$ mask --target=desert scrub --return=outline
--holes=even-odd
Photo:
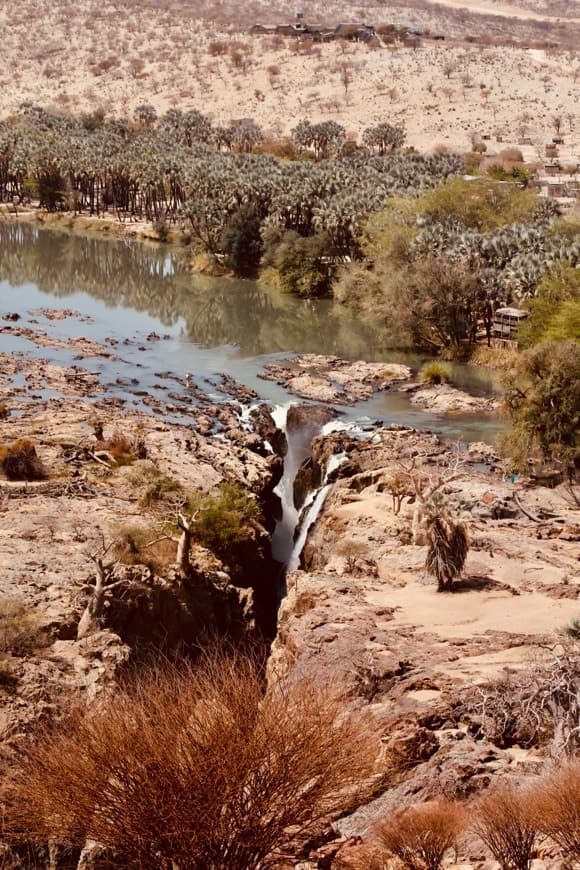
[[[28,610],[21,600],[3,595],[0,599],[0,653],[14,655],[25,655],[37,648],[46,644],[47,637],[44,632],[40,630],[37,617]]]
[[[153,574],[161,575],[175,562],[176,554],[176,546],[175,541],[156,526],[142,526],[134,524],[120,525],[114,529],[115,542],[113,548],[113,553],[118,561],[126,565],[144,565],[150,568]]]
[[[538,834],[538,828],[534,810],[534,797],[530,791],[515,788],[512,784],[504,784],[489,790],[479,802],[477,806],[473,830],[485,844],[501,868],[508,870],[529,870]]]
[[[404,868],[411,870],[439,870],[446,854],[456,843],[466,824],[466,815],[462,806],[454,801],[441,800],[410,807],[377,824],[374,831],[374,840],[384,857],[391,856],[398,858]]]
[[[580,618],[573,618],[568,625],[565,626],[562,630],[562,632],[565,636],[570,638],[574,641],[580,642]]]
[[[267,866],[272,856],[296,853],[300,839],[312,838],[326,817],[342,815],[369,800],[376,787],[377,730],[362,713],[348,710],[345,699],[320,681],[279,680],[273,690],[265,686],[259,665],[232,652],[207,654],[195,667],[186,664],[145,669],[88,711],[85,706],[42,738],[25,742],[3,789],[3,841],[40,845],[49,841],[82,849],[87,836],[114,852],[116,867],[243,868],[253,870]]]
[[[450,382],[451,375],[449,367],[442,363],[437,361],[432,361],[423,365],[419,373],[419,378],[422,384],[438,385]]]
[[[38,456],[33,442],[28,439],[19,439],[10,445],[0,448],[0,465],[7,479],[13,481],[33,481],[46,479],[47,473],[41,460]]]
[[[163,505],[174,500],[183,490],[181,483],[176,479],[164,474],[152,463],[142,463],[132,469],[128,480],[140,489],[139,506],[149,508]]]
[[[576,862],[580,862],[580,761],[572,758],[569,762],[556,769],[552,775],[542,780],[535,790],[532,811],[534,819],[541,833],[548,836],[559,845],[566,858],[570,860],[570,866],[578,866]]]
[[[10,410],[8,406],[4,402],[0,402],[0,420],[4,420],[8,418],[10,415]]]
[[[368,552],[368,546],[362,542],[347,541],[339,546],[339,553],[344,558],[345,564],[345,573],[352,574],[356,572],[359,560],[365,558]]]
[[[261,511],[253,495],[237,484],[222,483],[214,492],[208,494],[196,493],[189,497],[189,508],[193,514],[197,514],[193,533],[196,541],[219,555],[227,555],[229,549],[249,539],[254,526],[261,521]]]
[[[99,451],[106,451],[117,466],[124,466],[131,465],[138,459],[145,459],[147,455],[147,451],[142,436],[139,434],[129,437],[119,430],[115,430],[107,439],[97,442],[96,449]]]

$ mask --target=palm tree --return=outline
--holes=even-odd
[[[426,529],[428,548],[425,564],[426,571],[436,578],[438,583],[438,591],[450,591],[454,580],[462,573],[468,552],[468,540],[466,527],[463,523],[454,521],[446,503],[441,496],[434,496],[426,510]]]

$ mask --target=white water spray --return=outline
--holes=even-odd
[[[306,542],[309,531],[316,521],[331,487],[331,484],[325,484],[318,492],[307,512],[301,527],[287,566],[289,572],[298,569],[300,562],[300,558]]]

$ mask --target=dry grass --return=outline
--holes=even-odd
[[[438,385],[450,382],[451,373],[448,366],[438,361],[432,361],[423,365],[419,373],[419,378],[422,383],[433,385]]]
[[[46,642],[46,637],[43,632],[39,630],[37,617],[29,611],[23,602],[18,599],[2,596],[0,600],[0,652],[15,655],[25,655]]]
[[[38,456],[34,445],[29,439],[20,439],[12,444],[0,449],[0,465],[7,479],[13,481],[30,481],[43,480],[48,476],[41,460]]]
[[[62,730],[29,743],[3,789],[6,809],[4,835],[12,842],[42,843],[49,840],[79,847],[88,837],[113,850],[121,866],[203,868],[209,870],[248,870],[272,866],[282,854],[293,854],[297,842],[310,834],[322,820],[358,805],[369,793],[378,745],[363,719],[346,713],[343,700],[324,687],[285,682],[264,693],[262,680],[253,662],[238,656],[210,655],[199,666],[151,672],[89,711],[78,711]]]
[[[106,451],[118,466],[131,465],[136,459],[145,459],[147,455],[146,449],[143,438],[138,434],[130,437],[119,430],[115,430],[109,437],[104,440],[97,442],[96,449],[102,451]]]
[[[580,862],[580,760],[574,760],[562,766],[557,772],[541,782],[535,791],[533,806],[534,817],[539,830],[559,845],[567,859],[573,862]]]
[[[487,793],[478,804],[476,818],[472,828],[486,845],[502,870],[529,870],[532,855],[538,834],[538,829],[533,810],[534,798],[530,791],[520,790],[511,785],[502,785]]]
[[[117,560],[126,565],[146,565],[151,569],[152,573],[159,576],[164,574],[170,566],[175,563],[176,555],[176,545],[174,541],[168,538],[158,526],[142,526],[133,524],[119,526],[114,532],[115,540],[113,552]]]
[[[378,845],[379,851],[397,858],[407,870],[439,870],[446,854],[456,843],[466,824],[465,812],[459,803],[448,801],[435,801],[426,804],[414,806],[397,814],[378,824],[374,833],[374,840]]]

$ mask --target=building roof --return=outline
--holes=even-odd
[[[529,316],[526,310],[509,307],[498,309],[495,311],[495,315],[509,316],[523,319]]]

